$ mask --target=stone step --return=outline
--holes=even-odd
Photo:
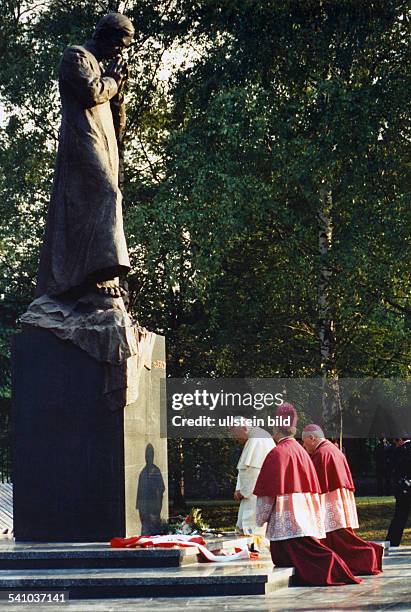
[[[199,560],[197,548],[174,549],[166,548],[128,549],[113,549],[106,543],[74,544],[70,543],[50,544],[26,543],[15,543],[11,541],[3,540],[0,544],[0,569],[63,569],[86,568],[90,569],[107,568],[142,568],[175,567],[195,563]],[[212,551],[221,549],[228,553],[234,551],[235,547],[244,546],[244,542],[248,543],[249,538],[213,538],[207,539],[207,546]]]
[[[385,540],[383,541],[379,541],[375,540],[374,543],[378,544],[382,546],[383,546],[384,552],[383,550],[383,555],[384,557],[389,556],[390,546],[390,542]]]
[[[196,550],[192,550],[189,555],[184,550],[174,549],[111,549],[107,548],[103,550],[96,549],[78,550],[25,550],[9,552],[0,551],[0,570],[15,569],[72,569],[79,568],[88,569],[111,568],[143,568],[178,567],[184,563],[197,561]]]
[[[147,569],[96,569],[92,571],[87,569],[45,570],[0,570],[0,591],[27,591],[36,592],[53,591],[66,592],[69,599],[120,598],[190,596],[245,595],[265,594],[287,586],[294,571],[293,568],[274,568],[269,560],[232,562],[224,565],[208,563],[194,564],[173,569],[169,568]]]

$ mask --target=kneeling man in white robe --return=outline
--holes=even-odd
[[[236,441],[244,445],[241,456],[237,465],[238,475],[234,499],[240,502],[236,527],[236,531],[248,535],[255,534],[260,535],[264,535],[265,527],[256,528],[256,497],[253,493],[254,488],[266,455],[276,446],[270,434],[261,428],[255,427],[240,426],[231,428],[232,434]]]

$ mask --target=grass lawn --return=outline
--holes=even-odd
[[[368,540],[384,540],[390,522],[394,512],[395,501],[393,497],[356,497],[360,527],[357,532],[360,536]],[[236,521],[238,505],[234,500],[189,500],[187,504],[188,508],[195,507],[202,509],[202,515],[204,519],[212,528],[224,530],[234,530]],[[402,545],[411,545],[411,520],[410,520],[402,538]]]
[[[358,497],[356,499],[360,526],[358,532],[360,536],[366,539],[381,540],[385,539],[389,524],[394,513],[395,501],[394,497]],[[411,520],[409,520],[401,542],[402,545],[411,545]]]

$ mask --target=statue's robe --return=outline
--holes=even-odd
[[[126,274],[130,267],[122,219],[122,199],[118,184],[119,155],[110,101],[117,95],[117,84],[114,78],[103,76],[102,68],[86,42],[85,46],[73,46],[65,49],[60,66],[59,81],[62,109],[62,117],[52,196],[49,207],[39,270],[36,295],[59,295],[74,289],[85,287],[90,281],[109,279]]]

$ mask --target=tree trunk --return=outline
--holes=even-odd
[[[342,413],[337,370],[335,356],[335,333],[330,304],[330,283],[331,271],[329,262],[333,235],[332,214],[333,200],[331,188],[328,184],[323,184],[320,189],[320,205],[318,213],[318,224],[319,228],[318,241],[320,260],[320,267],[318,285],[318,337],[320,348],[320,368],[322,380],[322,413],[323,423],[328,435],[334,437],[339,436],[342,447]]]
[[[176,462],[173,468],[174,493],[173,500],[173,513],[177,510],[186,510],[184,483],[184,441],[185,440],[181,439],[176,440],[177,444],[177,453]]]

